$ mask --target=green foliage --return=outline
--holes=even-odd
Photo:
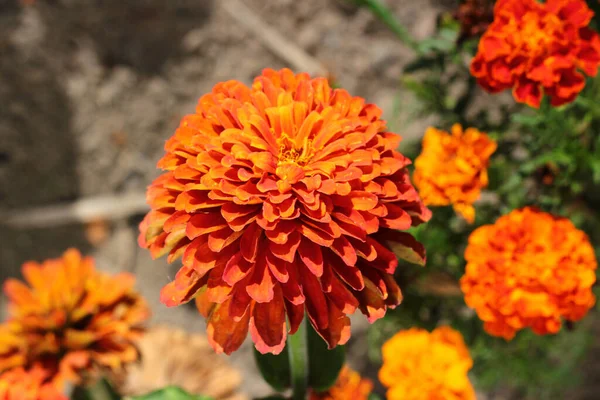
[[[182,389],[177,387],[168,387],[161,389],[142,396],[138,396],[129,398],[128,400],[212,400],[212,398],[207,396],[196,395],[192,395],[186,392]]]
[[[327,344],[309,324],[308,331],[309,377],[308,376],[309,387],[319,392],[329,389],[336,381],[340,371],[344,365],[345,359],[345,350],[344,346],[338,346],[331,350],[327,349]]]
[[[288,350],[287,345],[280,355],[266,354],[262,354],[255,349],[254,350],[254,355],[256,363],[262,376],[269,385],[277,391],[282,391],[290,387],[291,387],[291,375]]]

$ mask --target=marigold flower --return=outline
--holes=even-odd
[[[595,270],[597,266],[594,251],[585,233],[575,228],[569,220],[553,216],[532,208],[525,208],[501,217],[494,224],[480,227],[471,234],[465,254],[467,263],[465,275],[461,278],[461,285],[467,305],[474,308],[489,334],[511,339],[519,329],[530,327],[539,335],[559,332],[562,318],[572,321],[581,320],[596,301],[591,289],[596,279]]]
[[[21,349],[23,356],[18,362],[25,368],[39,362],[65,379],[78,382],[98,366],[115,371],[125,364],[137,360],[138,354],[132,341],[141,333],[141,325],[149,315],[149,310],[144,300],[133,290],[134,276],[125,273],[114,276],[106,275],[95,270],[93,258],[82,258],[78,250],[70,249],[60,258],[47,260],[41,264],[33,262],[24,263],[22,270],[26,283],[11,278],[5,282],[4,290],[9,300],[9,323],[0,330],[0,366],[11,360],[10,352],[2,353],[2,343],[10,343],[15,333],[25,342]],[[11,335],[6,334],[10,326]],[[13,362],[11,367],[19,363]]]
[[[362,377],[355,371],[346,366],[345,365],[340,372],[335,384],[325,392],[319,393],[313,392],[309,395],[310,400],[367,400],[373,389],[373,384],[371,380]]]
[[[379,378],[383,385],[389,388],[387,395],[387,400],[475,400],[475,393],[467,374],[473,364],[467,348],[460,333],[449,327],[444,326],[436,329],[430,333],[423,329],[415,328],[399,332],[384,344],[382,348],[383,358],[383,365],[379,373]]]
[[[425,204],[429,206],[444,206],[452,204],[455,211],[472,224],[475,217],[475,210],[472,205],[480,196],[481,189],[486,187],[488,183],[487,169],[490,157],[496,149],[497,144],[485,134],[474,128],[463,130],[461,124],[454,124],[450,133],[431,127],[426,131],[422,144],[422,152],[415,161],[414,182]]]
[[[533,107],[539,107],[543,94],[550,96],[551,105],[557,106],[573,101],[585,85],[585,75],[596,76],[600,62],[600,36],[587,26],[594,15],[584,0],[548,0],[544,3],[534,0],[501,0],[496,3],[494,11],[494,20],[480,41],[478,51],[471,65],[471,72],[483,88],[490,92],[495,93],[513,87],[513,95],[516,101],[528,104]]]
[[[195,114],[184,117],[178,130],[165,146],[166,154],[157,166],[167,171],[149,187],[147,197],[152,210],[141,223],[140,246],[149,248],[154,258],[167,254],[170,262],[182,256],[183,264],[174,281],[163,288],[161,298],[167,306],[177,306],[195,297],[199,310],[207,319],[208,338],[217,352],[231,353],[241,345],[249,330],[258,351],[276,353],[282,352],[286,338],[286,313],[290,323],[290,335],[296,331],[306,309],[310,322],[331,347],[345,343],[351,334],[348,315],[359,307],[371,322],[383,316],[387,307],[395,307],[401,301],[401,293],[392,276],[397,264],[396,256],[389,248],[388,242],[400,247],[405,256],[424,257],[424,249],[405,230],[428,219],[431,213],[423,206],[405,168],[409,160],[396,151],[401,137],[386,131],[380,109],[340,89],[332,90],[326,79],[284,71],[265,70],[249,88],[236,80],[217,84],[211,92],[201,98]]]
[[[0,374],[0,400],[69,400],[62,392],[61,387],[51,380],[52,375],[45,370],[41,366],[37,366],[27,371],[21,367],[12,369],[4,373]]]

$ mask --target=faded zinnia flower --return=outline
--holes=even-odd
[[[53,375],[40,366],[36,366],[28,370],[26,370],[21,367],[12,369],[0,374],[0,400],[68,400],[67,396],[62,393],[60,385],[52,381]]]
[[[399,332],[384,344],[382,348],[383,358],[383,365],[379,373],[379,378],[383,385],[388,388],[387,395],[387,400],[475,400],[475,393],[467,374],[473,363],[466,346],[460,333],[449,327],[444,326],[436,329],[430,333],[424,329],[414,328]]]
[[[467,39],[480,36],[485,32],[493,20],[493,0],[464,0],[453,13],[453,17],[460,23],[460,32],[458,42],[461,42]]]
[[[217,352],[231,353],[241,345],[249,330],[259,352],[281,353],[286,340],[286,313],[290,323],[289,334],[296,331],[306,309],[310,322],[331,347],[345,343],[350,335],[348,315],[358,307],[372,321],[384,316],[387,307],[395,307],[401,301],[401,293],[392,276],[397,264],[396,255],[389,250],[388,242],[400,247],[404,257],[424,258],[424,249],[405,230],[428,219],[430,215],[411,183],[406,168],[410,161],[396,151],[401,137],[386,131],[379,108],[340,89],[333,90],[324,78],[311,79],[307,74],[295,74],[286,69],[279,71],[265,70],[250,87],[236,81],[222,82],[200,100],[195,114],[185,117],[176,133],[166,144],[166,155],[157,165],[167,171],[148,188],[148,201],[152,209],[141,224],[140,246],[149,248],[154,258],[167,254],[171,262],[182,256],[183,264],[174,281],[163,288],[160,298],[168,306],[180,305],[195,297],[200,311],[207,319],[208,338]]]
[[[17,343],[20,349],[18,353],[1,352],[2,344],[12,342],[8,335],[0,336],[0,366],[12,359],[10,367],[15,367],[18,363],[14,362],[15,355],[22,355],[18,362],[27,369],[38,363],[43,364],[45,369],[76,384],[93,373],[95,368],[119,369],[126,363],[137,360],[138,354],[132,341],[141,331],[141,324],[149,317],[149,310],[145,302],[133,289],[134,277],[128,273],[111,276],[95,271],[93,258],[82,258],[77,250],[72,249],[65,252],[62,258],[47,260],[41,264],[29,262],[24,265],[22,270],[26,283],[11,278],[5,282],[4,290],[9,300],[9,320],[3,330],[17,336],[25,343]]]
[[[242,383],[242,374],[232,366],[226,360],[215,353],[204,335],[190,333],[177,329],[165,327],[152,327],[136,342],[141,354],[141,361],[127,368],[127,374],[114,377],[120,393],[129,396],[140,396],[165,387],[174,386],[181,388],[190,394],[207,396],[215,400],[247,400],[246,396],[240,393],[240,387]]]
[[[572,321],[581,320],[596,301],[591,289],[596,279],[595,270],[597,266],[594,251],[585,233],[575,228],[569,220],[553,216],[532,208],[524,208],[500,217],[494,224],[480,227],[471,234],[465,254],[467,263],[465,275],[461,278],[461,285],[467,305],[474,308],[489,334],[511,339],[519,329],[530,327],[539,335],[559,332],[562,318]]]
[[[539,107],[543,94],[550,96],[551,104],[557,106],[573,101],[585,85],[585,75],[596,76],[600,62],[600,36],[587,26],[594,15],[584,0],[548,0],[544,3],[534,0],[501,0],[496,3],[494,14],[494,20],[480,41],[478,52],[471,64],[471,71],[482,87],[493,93],[512,88],[514,97],[518,102],[526,103],[533,107]]]
[[[373,384],[371,380],[362,377],[355,371],[346,366],[344,366],[340,372],[335,384],[331,388],[324,392],[320,393],[312,392],[309,397],[310,400],[367,400],[373,389]]]
[[[468,128],[463,131],[462,125],[454,124],[450,133],[430,127],[426,132],[422,144],[422,152],[415,161],[414,182],[425,204],[429,206],[441,206],[452,205],[455,211],[472,223],[475,217],[475,209],[472,204],[479,199],[481,191],[488,183],[487,169],[490,157],[496,149],[496,143],[485,134],[474,128]]]

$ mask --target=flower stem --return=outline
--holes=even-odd
[[[391,10],[387,7],[379,0],[354,0],[360,5],[367,6],[376,17],[377,17],[391,29],[393,33],[397,35],[400,40],[406,45],[415,51],[419,52],[417,40],[413,39],[406,29],[393,14]]]
[[[306,317],[300,325],[296,333],[288,338],[288,348],[290,364],[291,378],[293,393],[293,400],[306,400],[308,377],[307,346],[307,342]]]

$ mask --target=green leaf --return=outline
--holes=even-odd
[[[368,400],[382,400],[380,396],[375,393],[371,393],[368,398]]]
[[[255,349],[254,350],[254,357],[260,372],[263,377],[268,384],[277,391],[282,391],[291,386],[291,374],[289,362],[289,353],[286,347],[279,355],[267,354],[262,354]]]
[[[182,389],[177,387],[171,386],[150,393],[145,395],[128,398],[128,399],[133,400],[213,400],[211,397],[199,395],[192,395],[186,392]]]
[[[340,371],[345,363],[345,350],[344,346],[338,346],[331,350],[328,349],[325,341],[314,329],[310,323],[308,323],[308,348],[309,370],[309,387],[319,392],[325,391],[331,387],[336,381]]]
[[[286,398],[279,395],[273,395],[271,396],[259,398],[255,398],[254,400],[287,400]]]
[[[431,69],[439,63],[439,58],[435,56],[423,56],[425,57],[420,57],[406,65],[404,68],[404,73],[411,73],[419,71],[425,69]]]

